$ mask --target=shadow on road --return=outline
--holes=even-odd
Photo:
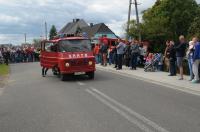
[[[78,75],[74,76],[76,75],[70,76],[68,76],[66,80],[63,82],[75,82],[80,81],[89,82],[96,81],[94,82],[103,81],[113,80],[115,78],[113,77],[107,76],[106,74],[102,74],[102,71],[101,74],[98,70],[95,74],[95,78],[93,79],[88,79],[90,78],[86,75]],[[53,79],[53,80],[57,78],[60,79],[59,77],[51,74],[50,74],[46,76],[46,78]]]

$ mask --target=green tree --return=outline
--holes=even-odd
[[[191,24],[188,30],[188,35],[189,33],[188,38],[190,39],[192,39],[190,38],[196,36],[200,38],[200,17],[198,14],[194,19],[194,20]],[[198,12],[200,13],[200,6],[199,4]]]
[[[33,39],[33,45],[38,48],[39,48],[41,43],[41,39]]]
[[[57,34],[57,30],[55,26],[56,25],[52,25],[52,26],[49,33],[49,39],[52,40],[54,36],[58,35]]]
[[[199,30],[199,21],[200,19],[198,15],[200,14],[199,6],[195,0],[157,0],[154,5],[150,8],[144,11],[143,10],[142,23],[141,22],[140,27],[142,34],[142,39],[144,40],[148,40],[152,43],[156,45],[156,49],[154,46],[154,49],[160,50],[164,49],[162,44],[164,44],[166,40],[171,39],[177,41],[179,35],[183,35],[188,36]],[[135,22],[131,24],[135,25],[133,26],[129,26],[131,27],[129,35],[131,36],[135,36],[136,35]]]
[[[183,35],[187,36],[188,34],[188,30],[192,22],[194,17],[197,16],[198,12],[197,13],[198,5],[195,0],[184,0],[184,2],[181,0],[158,0],[153,7],[144,12],[143,18],[145,27],[148,33],[155,35],[159,35],[164,34],[162,35],[169,37],[167,38],[177,39],[179,35]]]
[[[133,38],[138,38],[138,33],[137,24],[135,20],[131,20],[130,22],[130,26],[128,34],[128,36],[131,36]]]

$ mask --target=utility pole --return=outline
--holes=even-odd
[[[25,43],[26,45],[26,33],[24,33],[24,37]]]
[[[45,20],[45,38],[47,41],[47,24]]]
[[[137,0],[134,0],[135,2],[134,1],[136,14],[137,28],[139,37],[139,41],[141,41],[142,37],[141,39],[141,33],[139,20],[138,7],[138,5]]]
[[[130,27],[130,22],[131,10],[132,0],[130,0],[129,3],[128,17],[127,28],[127,36],[126,36],[128,40],[129,35],[128,35]]]

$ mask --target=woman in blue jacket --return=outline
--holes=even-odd
[[[200,42],[198,42],[198,38],[196,37],[195,37],[193,39],[194,44],[194,48],[193,61],[193,67],[194,79],[191,81],[194,83],[198,83],[199,81],[199,71],[198,70],[200,62]]]

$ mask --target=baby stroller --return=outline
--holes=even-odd
[[[144,69],[145,72],[155,72],[157,68],[157,65],[160,59],[160,54],[156,53],[152,58],[152,60],[146,61]]]

